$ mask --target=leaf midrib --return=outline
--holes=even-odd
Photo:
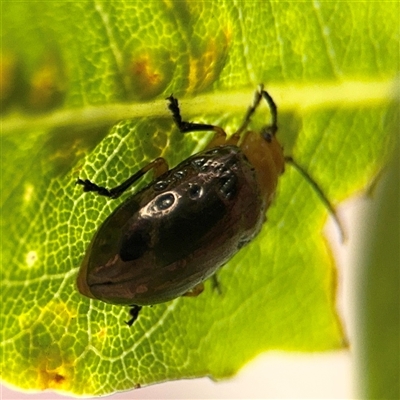
[[[399,101],[399,93],[394,89],[400,84],[400,78],[388,78],[380,80],[351,80],[340,82],[320,82],[316,84],[298,84],[268,85],[268,90],[276,100],[280,110],[287,111],[310,109],[321,109],[340,106],[371,106],[384,103],[394,99]],[[14,132],[37,129],[44,130],[62,127],[66,128],[74,126],[92,126],[108,124],[112,124],[120,120],[145,117],[154,118],[170,118],[164,98],[149,102],[120,103],[96,106],[86,106],[81,108],[65,109],[48,114],[44,114],[37,116],[30,116],[18,114],[13,114],[3,119],[1,135],[10,135]],[[249,105],[253,90],[246,89],[231,91],[223,91],[198,95],[191,98],[180,98],[180,104],[185,110],[185,114],[187,118],[200,115],[241,112]]]

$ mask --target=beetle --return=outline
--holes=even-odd
[[[277,107],[269,93],[260,85],[241,125],[233,135],[228,138],[224,130],[218,126],[182,121],[178,101],[172,94],[167,99],[174,123],[181,133],[197,131],[214,131],[214,136],[205,150],[189,157],[171,170],[164,158],[158,158],[146,165],[117,187],[109,189],[79,178],[76,183],[83,186],[83,192],[93,192],[114,199],[122,194],[148,171],[153,170],[155,178],[148,186],[129,197],[107,217],[94,236],[86,252],[77,277],[77,286],[80,294],[112,304],[130,306],[131,319],[126,323],[130,326],[136,320],[142,307],[165,302],[181,296],[197,295],[203,290],[203,281],[210,277],[259,233],[265,220],[265,214],[273,199],[280,175],[284,172],[285,162],[292,162],[306,178],[311,179],[291,158],[284,156],[282,147],[276,138],[277,126]],[[263,98],[266,102],[271,112],[271,122],[258,133],[247,129],[252,116]],[[316,189],[330,208],[334,211],[318,186],[311,180]]]

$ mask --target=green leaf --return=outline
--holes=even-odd
[[[222,293],[213,292],[210,284],[199,298],[183,298],[144,309],[131,329],[124,324],[128,317],[127,309],[84,298],[76,290],[75,279],[86,248],[97,227],[123,199],[112,201],[82,192],[74,183],[78,176],[112,188],[157,156],[165,157],[171,166],[203,148],[210,134],[179,134],[171,121],[163,98],[172,93],[180,99],[184,119],[218,124],[231,133],[239,126],[257,84],[263,81],[280,108],[280,140],[299,163],[307,169],[334,204],[363,189],[383,167],[389,155],[398,118],[397,101],[392,94],[399,63],[397,27],[400,3],[364,2],[236,3],[228,2],[3,2],[1,79],[2,117],[1,242],[2,248],[1,379],[22,388],[60,390],[82,395],[100,395],[167,380],[208,375],[217,380],[231,375],[260,352],[273,349],[293,351],[320,351],[342,348],[347,342],[335,309],[336,275],[332,254],[321,232],[328,212],[308,183],[288,165],[261,234],[218,272]],[[260,107],[252,128],[257,129],[270,118],[265,107]]]

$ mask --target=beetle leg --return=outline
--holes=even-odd
[[[128,321],[124,322],[129,326],[133,326],[132,325],[136,320],[137,319],[140,312],[142,308],[142,306],[134,305],[130,306],[132,307],[129,312],[132,318]]]
[[[168,165],[165,159],[161,158],[157,158],[134,174],[129,178],[121,184],[113,188],[109,189],[99,186],[87,179],[83,180],[79,178],[75,183],[82,185],[84,192],[96,192],[100,195],[108,197],[115,199],[122,195],[129,187],[139,179],[147,172],[151,169],[154,169],[154,173],[155,177],[157,177],[168,171]]]
[[[182,295],[182,296],[189,297],[195,297],[202,293],[204,289],[204,284],[201,282],[195,286],[187,292]]]
[[[263,128],[262,130],[262,134],[264,138],[268,141],[270,141],[268,138],[275,135],[278,129],[277,116],[277,107],[274,101],[270,95],[269,94],[269,93],[261,89],[261,93],[264,99],[267,103],[270,109],[271,115],[271,123]]]
[[[209,131],[211,130],[215,132],[215,134],[213,138],[207,146],[206,149],[212,148],[223,145],[235,145],[239,142],[240,136],[235,134],[227,140],[227,136],[225,131],[220,127],[214,125],[208,124],[204,124],[188,122],[182,120],[180,113],[179,104],[177,99],[171,95],[167,99],[169,103],[168,107],[172,114],[173,119],[180,132],[183,133],[198,131]]]
[[[205,124],[195,123],[183,121],[180,112],[178,100],[171,95],[165,99],[169,101],[168,107],[172,114],[172,117],[176,125],[181,133],[185,133],[197,131],[207,131],[211,130],[216,132],[220,136],[226,137],[225,131],[220,127],[209,124]]]
[[[167,162],[164,158],[160,157],[159,157],[152,162],[153,166],[150,168],[153,168],[154,177],[157,178],[165,173],[169,170],[169,167]]]
[[[214,290],[220,295],[222,294],[221,287],[218,279],[216,274],[215,274],[211,276],[211,281],[213,290]]]

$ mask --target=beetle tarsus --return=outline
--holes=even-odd
[[[180,113],[179,104],[177,99],[171,94],[170,96],[165,99],[168,100],[169,104],[168,103],[168,108],[171,112],[172,113],[172,117],[175,123],[178,127],[180,127],[182,123],[182,119]]]
[[[221,128],[215,126],[210,124],[205,124],[195,123],[183,121],[180,113],[179,104],[178,100],[171,94],[170,96],[165,99],[169,101],[168,107],[172,114],[173,120],[181,133],[185,133],[197,131],[208,131],[210,130],[215,131],[219,131]]]
[[[83,191],[86,192],[95,192],[99,194],[100,195],[108,197],[112,197],[112,193],[107,189],[103,187],[97,185],[87,179],[83,180],[79,178],[78,179],[75,184],[79,184],[83,186]]]
[[[128,326],[132,326],[132,325],[137,319],[140,312],[142,308],[142,306],[134,305],[132,305],[130,310],[129,312],[132,318],[128,321],[125,321],[125,322]]]
[[[114,199],[120,197],[129,187],[143,176],[148,171],[153,168],[155,169],[155,175],[159,176],[168,171],[168,164],[164,159],[159,157],[152,162],[146,165],[126,180],[121,184],[113,188],[109,189],[99,186],[92,182],[87,179],[83,180],[79,178],[75,183],[84,186],[83,191],[86,192],[95,192],[100,195]]]

